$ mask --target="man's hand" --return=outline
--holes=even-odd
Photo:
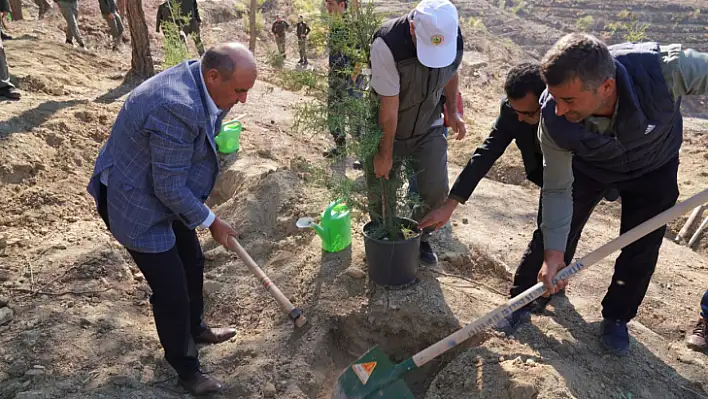
[[[543,282],[547,290],[546,296],[556,293],[567,286],[567,280],[559,281],[554,287],[552,280],[561,269],[563,269],[566,265],[564,261],[564,253],[556,250],[546,250],[544,258],[545,258],[544,263],[538,274],[538,280]]]
[[[374,170],[376,178],[380,178],[382,177],[388,180],[390,171],[392,168],[392,154],[384,154],[380,149],[374,156],[373,160],[374,166]]]
[[[460,140],[465,137],[466,133],[466,127],[465,123],[460,116],[456,111],[451,111],[450,112],[448,108],[447,114],[447,118],[450,129],[457,134],[455,138],[456,140]]]
[[[426,215],[419,223],[419,228],[423,229],[432,225],[436,231],[447,223],[451,217],[454,211],[459,203],[458,200],[448,199],[440,208],[433,210]]]
[[[228,241],[229,237],[237,238],[238,234],[230,225],[217,216],[209,228],[209,229],[213,238],[220,244],[228,249]]]
[[[114,20],[115,18],[115,14],[113,13],[109,13],[108,15],[108,19],[110,20]]]

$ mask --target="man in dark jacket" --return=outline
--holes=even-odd
[[[185,34],[181,36],[186,45],[186,36],[191,35],[200,56],[204,54],[204,46],[200,34],[200,29],[201,21],[196,0],[177,0],[175,4],[179,4],[179,12],[173,11],[170,1],[162,3],[158,8],[156,19],[156,32],[160,32],[160,26],[166,22],[173,23]]]
[[[272,25],[271,31],[275,38],[279,53],[286,59],[285,41],[286,37],[285,36],[286,31],[289,27],[289,24],[278,16],[276,16],[276,20]]]
[[[499,114],[488,137],[476,150],[463,170],[457,178],[444,205],[432,211],[421,220],[420,227],[441,227],[447,223],[457,206],[466,203],[481,180],[489,171],[498,158],[503,154],[512,141],[516,142],[522,157],[527,179],[539,187],[542,187],[543,159],[536,137],[540,115],[539,97],[545,88],[545,84],[541,78],[539,65],[534,63],[521,63],[509,69],[504,86],[506,95],[501,102]]]
[[[99,0],[99,6],[103,17],[108,24],[111,31],[111,35],[113,36],[113,51],[118,50],[119,46],[120,46],[124,29],[121,18],[117,11],[117,6],[115,0]]]
[[[309,26],[305,23],[302,16],[300,16],[297,24],[296,25],[296,33],[298,40],[298,44],[300,59],[297,64],[308,65],[307,54],[307,37],[311,30]]]
[[[542,193],[542,234],[535,234],[529,246],[528,262],[522,263],[516,273],[524,277],[514,283],[518,294],[542,280],[551,295],[563,288],[567,282],[551,283],[557,272],[569,263],[568,250],[576,245],[585,224],[596,205],[608,189],[617,188],[622,198],[622,212],[620,233],[624,233],[675,205],[678,195],[677,175],[682,134],[681,96],[708,94],[708,54],[682,48],[677,44],[662,46],[656,43],[623,43],[608,47],[595,37],[585,34],[569,34],[558,41],[541,60],[541,74],[548,87],[541,97],[540,145],[544,156],[544,173]],[[602,303],[602,327],[601,342],[608,351],[617,355],[626,355],[630,344],[627,323],[636,316],[656,265],[666,225],[623,248],[616,262],[611,284]],[[525,321],[528,310],[522,308],[510,317],[512,323]]]

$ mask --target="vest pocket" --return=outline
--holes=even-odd
[[[398,68],[400,78],[399,109],[404,110],[422,103],[426,96],[428,88],[428,75],[427,68],[423,66],[415,59],[410,59],[399,63]]]

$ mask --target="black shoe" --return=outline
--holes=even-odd
[[[13,87],[7,87],[9,88],[0,89],[0,97],[3,97],[10,100],[20,100],[21,96],[20,92],[15,88]]]
[[[565,290],[563,289],[557,293],[550,295],[547,297],[542,297],[544,296],[538,298],[532,302],[530,307],[530,311],[535,314],[543,314],[547,306],[554,297],[565,295]]]
[[[492,327],[496,330],[503,332],[508,335],[511,335],[518,327],[531,321],[531,311],[525,307],[514,312],[510,315],[503,318]]]
[[[5,32],[0,32],[0,38],[3,40],[13,40],[13,37],[4,33]]]
[[[422,262],[428,265],[436,265],[438,261],[438,257],[432,248],[429,242],[420,242],[420,258]]]
[[[363,170],[363,164],[358,160],[357,160],[353,162],[352,166],[354,170]]]

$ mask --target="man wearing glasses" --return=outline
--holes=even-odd
[[[539,65],[534,63],[521,63],[509,70],[504,86],[506,95],[501,102],[500,113],[493,126],[491,132],[484,142],[477,148],[467,164],[457,178],[443,206],[432,211],[421,220],[420,227],[432,227],[439,228],[446,224],[458,205],[466,203],[481,180],[489,171],[498,158],[502,155],[513,140],[521,152],[527,179],[540,187],[542,186],[543,171],[542,154],[536,138],[540,114],[539,97],[545,88],[545,84],[541,78]]]

